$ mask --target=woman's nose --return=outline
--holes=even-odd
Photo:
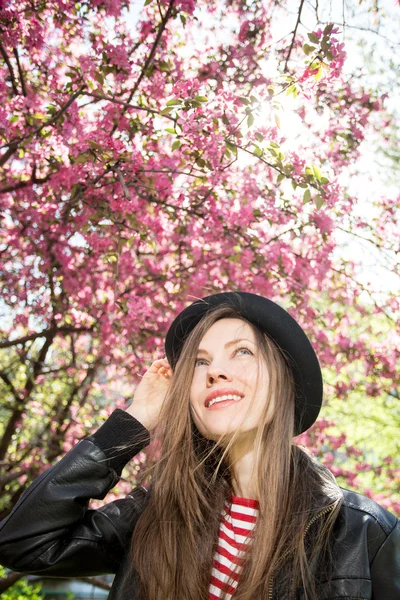
[[[232,379],[228,371],[221,366],[220,367],[216,365],[210,365],[207,372],[207,382],[209,383],[213,383],[219,379],[227,381],[231,381]]]

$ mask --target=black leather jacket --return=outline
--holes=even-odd
[[[14,509],[0,524],[0,564],[14,571],[29,574],[63,577],[92,576],[109,573],[116,574],[108,600],[140,600],[128,580],[128,558],[127,553],[132,532],[150,494],[142,485],[134,488],[125,498],[109,503],[97,510],[88,509],[89,499],[103,499],[119,480],[124,465],[150,442],[149,432],[135,419],[125,411],[117,408],[101,427],[92,435],[80,441],[60,461],[37,478],[24,492]],[[336,525],[336,543],[334,576],[329,585],[321,585],[320,599],[400,600],[400,529],[398,519],[373,501],[356,493],[343,490],[344,502]],[[112,446],[126,443],[132,444],[129,452],[113,451]],[[298,589],[298,600],[304,598],[302,591]]]

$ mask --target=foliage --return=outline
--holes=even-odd
[[[340,29],[333,21],[322,22],[322,2],[315,4],[314,24],[307,30],[302,24],[303,2],[172,0],[147,1],[135,20],[125,0],[79,1],[55,0],[34,4],[25,0],[9,0],[0,11],[0,123],[2,180],[0,197],[3,225],[0,240],[4,318],[0,348],[1,406],[0,451],[3,512],[13,505],[27,484],[89,431],[95,429],[116,406],[124,406],[147,362],[163,354],[162,339],[175,314],[194,299],[219,290],[238,289],[257,292],[283,304],[308,331],[325,370],[327,407],[332,430],[323,418],[303,441],[335,468],[327,456],[330,448],[343,481],[365,492],[371,482],[351,474],[357,463],[378,474],[376,462],[384,464],[385,484],[373,482],[378,499],[397,512],[400,495],[398,464],[382,446],[373,457],[365,439],[354,452],[356,418],[343,419],[343,406],[357,407],[361,397],[366,411],[379,402],[378,419],[397,419],[399,337],[394,327],[400,309],[395,289],[382,292],[375,280],[362,284],[356,259],[346,259],[338,235],[363,239],[385,257],[394,275],[399,273],[399,197],[385,191],[366,205],[358,193],[346,189],[370,138],[386,131],[391,117],[386,95],[368,79],[346,74],[347,57]],[[296,9],[292,32],[279,39],[273,35],[282,20],[293,18],[292,7]],[[145,457],[138,457],[128,474],[132,482]],[[377,19],[374,2],[361,4]]]
[[[1,594],[3,600],[43,600],[44,596],[41,594],[41,590],[42,586],[40,582],[31,584],[25,578],[21,578]],[[5,569],[0,566],[0,578],[5,578]]]

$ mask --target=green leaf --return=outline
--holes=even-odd
[[[308,189],[304,192],[303,197],[303,204],[304,204],[308,203],[311,199],[311,194],[309,189]]]
[[[171,68],[171,67],[170,63],[166,61],[160,60],[158,64],[158,68],[163,72],[169,72]]]
[[[316,82],[320,80],[322,76],[322,69],[323,68],[319,67],[317,72],[314,77],[314,79]]]
[[[224,113],[222,117],[221,118],[222,122],[226,125],[229,125],[230,123],[225,113]]]
[[[12,124],[18,121],[19,117],[18,115],[12,115],[12,117],[10,119],[10,124]]]
[[[277,182],[280,182],[286,178],[285,174],[281,173],[280,173],[277,178]]]
[[[312,167],[313,173],[316,179],[320,182],[321,182],[322,174],[320,170],[316,165],[312,165]]]
[[[153,0],[145,0],[144,6],[146,6],[150,4]]]
[[[172,99],[167,102],[167,106],[172,106],[181,105],[182,101],[178,99]]]
[[[186,24],[186,17],[182,14],[180,14],[180,18],[183,25],[184,28]]]
[[[172,151],[176,150],[174,149],[179,149],[181,146],[181,141],[179,140],[175,140],[172,145]]]
[[[271,147],[275,148],[279,148],[279,144],[273,141],[271,141],[270,144]]]
[[[319,40],[318,36],[313,33],[309,33],[307,34],[309,39],[312,43],[319,44]]]
[[[166,128],[165,131],[172,134],[176,134],[176,133],[175,129],[171,128]]]
[[[93,140],[89,140],[89,144],[93,149],[98,150],[103,150],[103,147],[98,143]]]
[[[74,164],[82,164],[87,162],[89,157],[87,153],[85,152],[81,153],[75,158]]]
[[[324,177],[321,177],[321,184],[325,184],[324,185],[329,183],[329,182],[328,178]]]
[[[253,103],[259,102],[258,101],[258,100],[255,96],[251,95],[250,97],[250,101]]]
[[[58,111],[57,107],[55,105],[51,104],[47,106],[47,111],[49,115],[54,116]]]
[[[164,115],[169,115],[173,109],[173,107],[167,107],[160,111],[160,115],[166,116]]]
[[[241,103],[245,105],[249,105],[250,103],[249,99],[246,97],[242,96],[238,99],[240,99]]]
[[[335,24],[331,23],[325,26],[323,33],[324,35],[329,36],[333,29],[334,25]]]
[[[261,156],[263,155],[263,150],[258,146],[254,144],[254,149],[253,151],[255,155],[260,157]]]
[[[323,206],[324,202],[324,200],[319,194],[315,196],[314,201],[315,204],[317,209],[319,209]]]
[[[206,165],[206,161],[200,157],[198,157],[195,162],[201,167],[207,166]]]
[[[73,199],[76,195],[80,189],[81,187],[80,183],[76,183],[72,185],[71,190],[71,199]]]
[[[102,74],[100,72],[96,71],[94,75],[94,77],[99,84],[100,82],[100,85],[104,85],[104,78]]]
[[[194,101],[195,100],[199,102],[207,102],[208,100],[209,99],[205,96],[197,95],[194,97]]]
[[[247,121],[247,126],[250,128],[254,122],[254,117],[252,113],[251,112],[248,116]]]
[[[230,152],[236,156],[237,156],[237,146],[229,142],[226,142],[226,147]]]
[[[304,52],[307,56],[315,51],[315,46],[312,46],[308,44],[304,44],[303,46],[303,50]]]
[[[327,39],[324,38],[321,43],[321,47],[322,51],[326,54],[330,49],[330,45],[328,43]]]
[[[257,132],[256,131],[255,136],[258,142],[262,142],[264,139],[263,135],[261,133]]]

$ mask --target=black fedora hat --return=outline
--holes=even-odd
[[[175,319],[168,330],[165,341],[165,353],[173,370],[179,358],[185,339],[205,314],[222,304],[227,304],[239,310],[240,314],[246,319],[268,335],[282,351],[293,373],[296,391],[295,408],[295,436],[307,430],[317,419],[322,404],[323,392],[322,374],[318,359],[309,339],[297,321],[284,309],[274,302],[262,296],[252,293],[238,291],[213,294],[196,301],[184,309]]]

